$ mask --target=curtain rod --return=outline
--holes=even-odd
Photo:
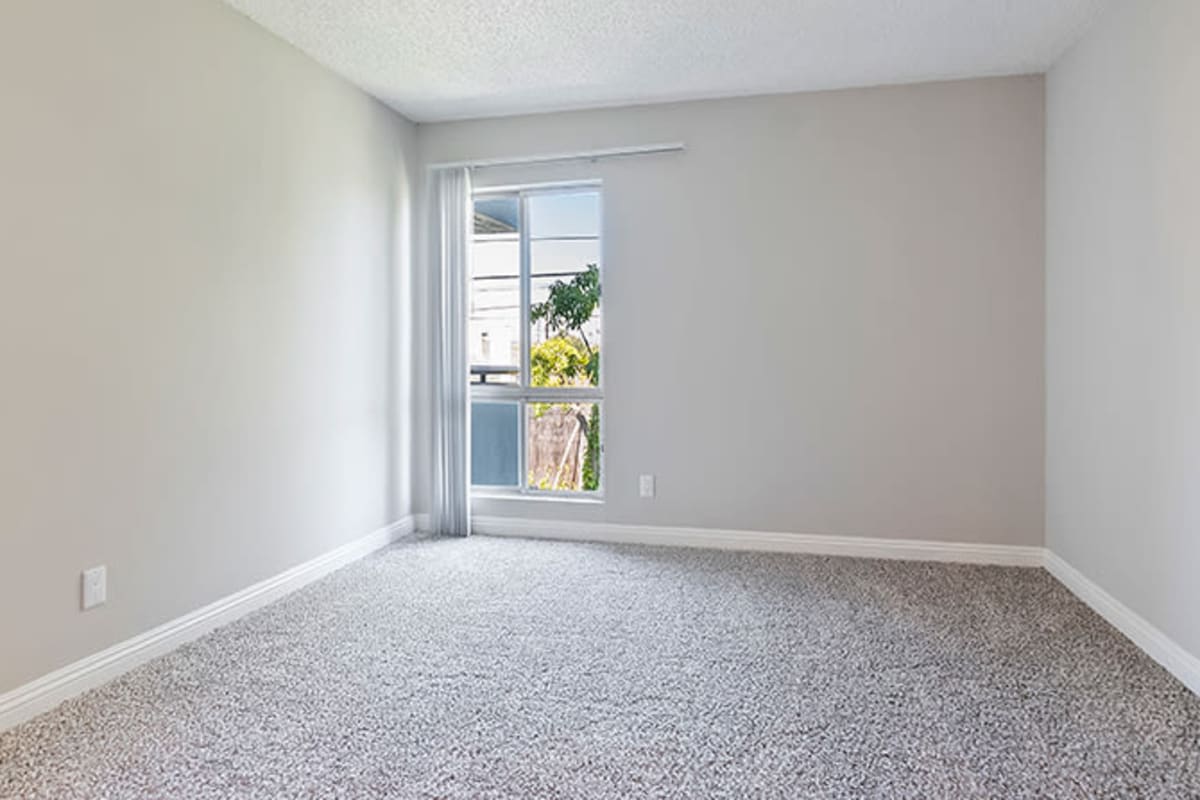
[[[429,164],[428,169],[461,168],[479,168],[549,163],[622,157],[678,152],[685,151],[685,144],[680,142],[643,145],[600,149],[585,151],[517,157],[483,159]]]

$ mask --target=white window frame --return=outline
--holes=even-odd
[[[607,370],[602,363],[598,387],[530,387],[531,301],[531,232],[527,223],[529,197],[578,193],[582,190],[596,191],[599,195],[598,216],[599,283],[603,294],[605,264],[604,199],[602,181],[595,179],[578,181],[475,188],[472,199],[494,195],[516,196],[518,200],[520,331],[519,343],[521,355],[517,385],[469,383],[469,401],[501,402],[516,403],[518,407],[518,486],[471,486],[471,496],[603,502],[606,484],[604,388]],[[527,438],[528,404],[538,402],[591,402],[599,406],[599,481],[597,490],[548,490],[529,487],[527,467]],[[598,346],[603,356],[604,325],[602,321]]]

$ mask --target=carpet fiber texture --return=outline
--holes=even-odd
[[[385,550],[0,736],[0,797],[63,798],[501,797],[806,797],[839,798],[1200,797],[1200,701],[1041,570],[476,538],[465,540],[416,538]]]

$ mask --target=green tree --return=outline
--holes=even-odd
[[[584,328],[594,314],[600,300],[599,270],[597,264],[589,264],[584,272],[578,274],[568,281],[556,281],[549,289],[547,299],[531,306],[531,320],[546,326],[546,340],[531,348],[531,377],[534,386],[557,387],[583,384],[594,386],[599,384],[600,350],[589,342]],[[599,488],[599,406],[593,403],[588,416],[576,409],[576,417],[582,428],[585,444],[581,481],[583,490],[593,491]],[[541,404],[534,411],[539,415],[545,411]]]
[[[597,264],[589,264],[584,272],[578,274],[569,281],[557,281],[549,288],[547,300],[531,305],[530,313],[532,322],[545,322],[548,341],[553,337],[574,337],[578,339],[586,356],[585,375],[590,385],[598,385],[599,367],[599,350],[588,341],[584,328],[594,314],[600,300],[599,270]]]
[[[586,375],[590,358],[587,350],[579,338],[564,336],[557,336],[539,343],[532,348],[530,362],[532,385],[539,387],[557,387],[577,385],[581,377]]]

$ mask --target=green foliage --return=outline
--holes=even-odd
[[[543,491],[550,490],[555,488],[551,483],[549,475],[544,475],[538,478],[531,469],[528,474],[528,486]]]
[[[557,387],[577,385],[581,376],[587,375],[592,356],[580,339],[561,335],[536,344],[531,348],[530,363],[532,385],[536,387]]]
[[[549,329],[556,334],[575,333],[583,338],[586,347],[591,349],[582,333],[583,326],[591,319],[600,300],[599,270],[597,264],[589,264],[584,272],[578,274],[569,281],[557,281],[550,287],[548,299],[531,307],[531,318],[533,322],[545,321]]]
[[[591,409],[590,418],[586,433],[586,449],[582,469],[582,490],[587,491],[595,491],[599,488],[600,468],[599,462],[600,446],[599,438],[600,430],[600,410],[598,404],[593,404]]]

